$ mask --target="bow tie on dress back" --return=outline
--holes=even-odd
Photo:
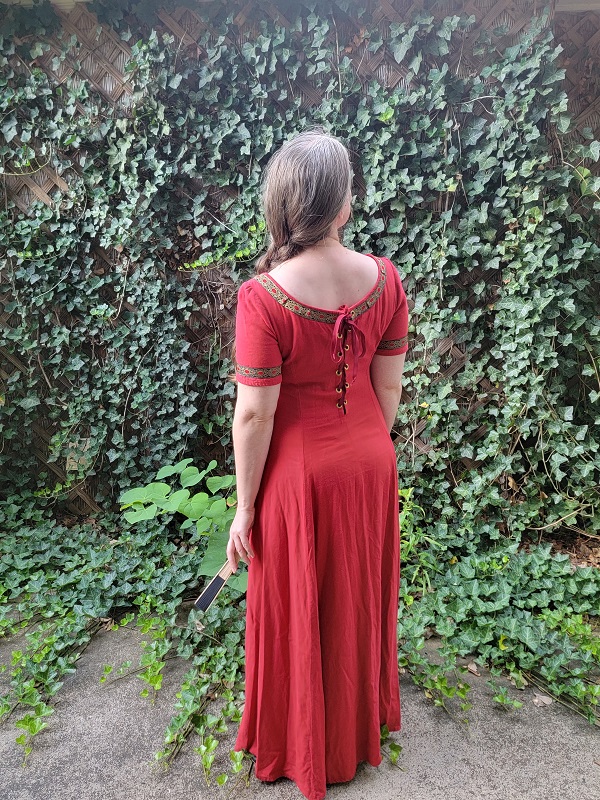
[[[346,352],[352,350],[353,363],[352,384],[356,379],[358,372],[358,360],[366,353],[366,340],[363,332],[352,319],[350,309],[345,305],[340,308],[334,327],[332,339],[332,360],[339,365],[336,374],[340,376],[340,382],[336,388],[336,392],[342,396],[337,405],[346,415],[346,392],[350,385],[346,379],[346,373],[349,365],[344,361]]]

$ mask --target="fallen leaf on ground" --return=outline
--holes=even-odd
[[[553,702],[551,697],[539,693],[534,691],[534,695],[533,702],[538,707],[549,705]]]
[[[470,662],[467,666],[468,671],[473,674],[477,676],[480,676],[480,672],[479,672],[477,664],[474,662]]]

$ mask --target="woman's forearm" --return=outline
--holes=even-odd
[[[400,384],[396,387],[390,388],[373,387],[383,414],[387,428],[390,433],[396,419],[402,390]]]
[[[249,509],[253,508],[260,485],[269,448],[273,429],[273,416],[262,417],[257,415],[235,411],[232,429],[236,472],[237,504],[239,509]]]

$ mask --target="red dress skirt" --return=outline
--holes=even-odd
[[[246,639],[246,702],[235,748],[256,755],[256,777],[267,782],[285,776],[293,780],[308,800],[321,800],[328,784],[352,780],[359,762],[380,763],[380,726],[386,724],[391,731],[401,729],[397,651],[397,620],[400,565],[397,468],[394,448],[370,379],[370,364],[374,355],[394,355],[407,351],[408,304],[398,273],[389,260],[376,258],[380,271],[374,288],[357,304],[334,311],[308,306],[289,296],[267,273],[245,282],[239,290],[236,329],[237,381],[254,386],[281,385],[270,448],[256,504],[256,515],[250,538],[255,555],[249,566]]]

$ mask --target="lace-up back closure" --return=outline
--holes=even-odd
[[[332,341],[332,359],[338,366],[336,373],[341,379],[335,391],[340,395],[340,399],[337,403],[337,407],[342,409],[345,415],[347,402],[346,393],[350,385],[347,380],[347,373],[349,366],[345,360],[347,351],[351,351],[353,362],[352,383],[355,382],[358,372],[358,360],[366,353],[366,340],[364,334],[352,319],[350,307],[342,306],[334,326]]]
[[[255,276],[253,280],[257,281],[279,304],[293,313],[314,321],[333,325],[331,344],[331,357],[337,367],[336,374],[339,378],[336,388],[335,404],[346,415],[347,411],[347,391],[358,376],[359,360],[366,354],[366,340],[363,332],[356,323],[357,319],[375,304],[383,292],[386,284],[387,274],[384,260],[375,256],[370,256],[376,261],[379,271],[376,284],[362,300],[350,306],[344,305],[335,311],[306,305],[290,295],[267,273]],[[348,380],[349,362],[352,358],[352,379]]]

